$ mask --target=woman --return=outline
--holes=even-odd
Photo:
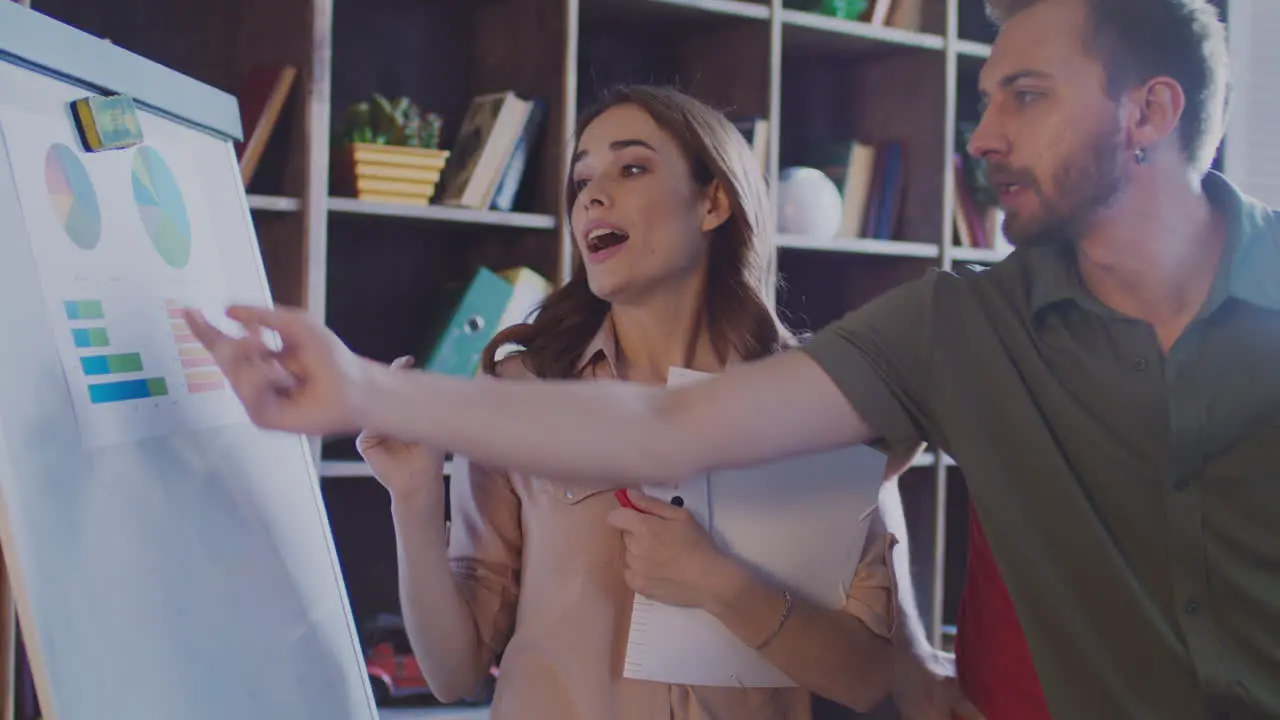
[[[701,606],[804,687],[856,708],[866,709],[888,692],[895,596],[888,560],[893,536],[872,530],[844,612],[802,606],[718,551],[689,512],[630,491],[638,510],[620,509],[613,494],[456,459],[452,488],[452,524],[446,541],[441,452],[365,432],[359,449],[391,495],[399,559],[402,610],[416,656],[435,695],[448,701],[475,690],[499,652],[503,657],[491,718],[619,719],[650,718],[798,719],[811,717],[809,691],[801,688],[755,689],[674,686],[622,678],[633,592],[672,604]],[[502,332],[485,351],[484,371],[508,379],[615,379],[661,385],[673,366],[714,373],[733,361],[755,359],[794,343],[764,300],[768,195],[746,142],[723,115],[670,88],[633,87],[617,91],[581,119],[566,202],[579,256],[570,282],[547,299],[534,321]],[[497,363],[497,351],[513,343],[521,350]]]

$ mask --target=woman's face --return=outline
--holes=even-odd
[[[580,136],[571,171],[576,195],[570,219],[575,241],[585,263],[590,288],[596,295],[612,303],[640,301],[648,295],[700,276],[706,269],[710,231],[727,219],[731,209],[717,182],[705,189],[694,182],[689,164],[674,138],[661,129],[647,112],[634,104],[611,107],[588,125]]]

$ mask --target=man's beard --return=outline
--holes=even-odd
[[[1109,207],[1125,188],[1127,180],[1124,164],[1120,161],[1122,142],[1119,127],[1101,132],[1078,153],[1070,155],[1052,174],[1052,196],[1048,195],[1030,171],[1015,169],[999,163],[989,162],[986,171],[989,184],[1016,183],[1031,191],[1038,200],[1038,208],[1021,216],[1011,213],[1006,215],[1003,225],[1004,236],[1016,246],[1058,245],[1075,243],[1102,211]]]

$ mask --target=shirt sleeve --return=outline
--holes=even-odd
[[[931,369],[932,349],[928,339],[932,333],[934,291],[937,274],[931,272],[922,278],[899,285],[818,331],[802,349],[829,375],[859,415],[873,428],[889,451],[915,446],[930,439],[928,429],[931,425],[923,404]]]
[[[856,569],[845,598],[844,610],[860,620],[874,633],[886,639],[892,639],[897,624],[898,588],[892,562],[892,552],[898,541],[893,533],[885,532],[875,537],[864,550],[862,561]]]
[[[506,473],[471,461],[465,457],[455,456],[450,484],[450,521],[448,554],[455,581],[469,606],[481,639],[492,655],[486,660],[491,663],[507,644],[513,632],[518,597],[522,535],[520,520],[521,506],[520,500]]]

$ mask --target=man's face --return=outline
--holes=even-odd
[[[1004,232],[1013,244],[1039,244],[1075,241],[1125,187],[1129,168],[1118,107],[1107,95],[1104,68],[1085,43],[1086,33],[1091,32],[1085,0],[1044,0],[1011,17],[1003,26],[978,81],[985,109],[968,147],[971,154],[985,161],[987,178],[1006,214]]]

